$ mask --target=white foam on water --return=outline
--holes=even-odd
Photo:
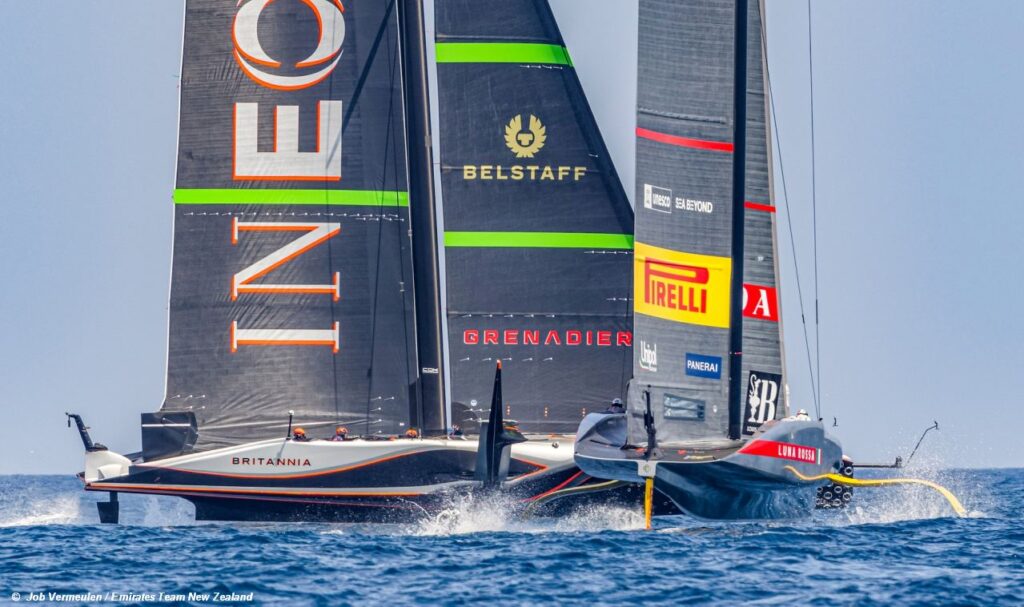
[[[134,499],[142,502],[142,520],[137,523],[143,526],[188,526],[198,524],[195,520],[194,506],[186,500],[174,497],[145,495],[146,496],[130,496]],[[134,514],[125,511],[124,503],[122,505],[122,518],[126,518],[126,523],[130,524],[134,522],[123,514]],[[127,501],[122,497],[122,502]]]
[[[887,524],[907,521],[958,517],[952,506],[938,491],[922,485],[908,484],[871,487],[855,487],[852,505],[844,511],[822,513],[825,521],[831,513],[834,523],[840,525]],[[858,475],[859,478],[908,478],[928,480],[946,488],[958,499],[967,511],[966,518],[983,518],[987,515],[981,508],[987,499],[987,492],[975,481],[970,481],[969,476],[955,471],[945,470],[940,458],[918,458],[909,468],[888,470],[870,475]]]
[[[333,528],[328,530],[320,532],[319,535],[333,536],[348,535],[343,529]]]
[[[882,487],[857,487],[854,498],[854,505],[840,514],[834,522],[840,525],[888,524],[908,521],[955,517],[956,515],[949,503],[938,493],[926,487],[914,486],[884,486]],[[865,499],[861,494],[867,491],[875,491],[880,493]]]
[[[29,496],[25,499],[8,501],[0,514],[0,527],[36,526],[51,525],[64,525],[84,522],[81,511],[81,504],[78,496],[70,495],[60,495],[49,498],[41,498]]]
[[[645,526],[644,513],[640,507],[632,508],[624,506],[602,505],[594,505],[576,510],[567,516],[552,519],[554,530],[561,532],[586,532],[643,530]]]
[[[453,496],[447,506],[435,514],[431,514],[405,531],[412,535],[421,536],[443,536],[487,532],[506,531],[511,530],[516,523],[512,514],[513,504],[505,496],[497,495],[486,497],[467,495]]]
[[[530,517],[522,513],[522,505],[501,494],[487,497],[469,495],[454,497],[447,507],[412,526],[403,528],[402,532],[418,536],[441,536],[493,532],[536,533],[564,533],[637,530],[644,527],[643,513],[639,508],[634,509],[621,506],[595,505],[580,508],[568,514],[556,517]]]

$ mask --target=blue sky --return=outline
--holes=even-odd
[[[823,416],[837,416],[846,450],[863,462],[906,453],[933,418],[943,426],[922,448],[924,456],[948,466],[1023,466],[1024,446],[1017,441],[1016,381],[1024,364],[1021,271],[1016,259],[1024,224],[1016,180],[1024,165],[1019,149],[1024,123],[1018,108],[1024,85],[1019,63],[1024,53],[1024,3],[933,0],[814,2],[813,24]],[[74,433],[63,426],[63,410],[85,413],[97,439],[122,452],[138,448],[139,413],[158,409],[163,392],[182,3],[178,0],[53,2],[7,3],[0,27],[7,58],[0,65],[0,143],[3,217],[0,228],[0,473],[66,473],[80,470],[83,453]],[[636,4],[604,0],[552,0],[560,25],[627,190],[632,191],[636,24]],[[813,323],[810,194],[810,137],[806,2],[768,0],[768,44],[782,153],[776,160],[776,198],[783,205],[779,166],[785,170],[808,321]],[[810,408],[811,400],[786,216],[780,212],[784,323],[793,403]]]

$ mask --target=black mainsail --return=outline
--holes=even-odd
[[[414,337],[409,202],[398,15],[394,2],[343,2],[329,0],[224,2],[217,0],[189,0],[186,4],[182,77],[166,399],[159,414],[144,416],[144,442],[152,455],[160,455],[166,441],[146,427],[166,432],[174,423],[197,425],[196,451],[286,434],[289,410],[313,435],[340,421],[360,432],[400,432],[410,421],[410,393],[417,376]]]
[[[631,358],[630,254],[632,246],[632,211],[608,154],[563,41],[546,0],[436,0],[436,13],[441,179],[443,198],[451,388],[455,423],[468,416],[464,410],[488,403],[495,360],[507,361],[504,379],[505,415],[519,421],[524,432],[572,432],[585,414],[624,394]]]
[[[640,5],[640,23],[637,143],[637,205],[635,274],[635,335],[637,342],[630,437],[647,440],[640,413],[645,406],[642,392],[649,389],[660,441],[719,440],[751,435],[765,421],[785,416],[774,214],[768,158],[760,6],[750,2],[747,25],[745,112],[734,113],[734,1],[706,2],[644,0]],[[730,396],[730,337],[741,335],[741,379],[749,394]],[[737,250],[742,255],[743,293],[741,301],[731,283]],[[744,182],[734,190],[733,169],[739,152],[745,152]],[[744,118],[745,146],[734,146],[735,114]],[[741,396],[745,404],[730,430],[730,407]],[[733,219],[742,210],[742,233],[734,237]],[[729,330],[741,321],[740,332]]]
[[[583,471],[595,477],[647,483],[648,495],[656,488],[682,510],[704,518],[739,519],[791,517],[811,512],[815,498],[807,485],[841,466],[841,447],[825,433],[822,424],[805,415],[787,416],[777,290],[778,276],[768,143],[762,14],[763,5],[745,0],[640,0],[637,132],[637,206],[634,281],[636,354],[626,413],[589,416],[577,435],[575,460]]]

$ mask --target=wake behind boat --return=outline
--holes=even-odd
[[[517,500],[540,500],[568,488],[574,501],[590,485],[637,497],[636,490],[595,481],[574,466],[571,436],[582,417],[624,393],[632,354],[629,269],[633,216],[549,7],[543,0],[436,1],[437,130],[431,128],[422,1],[186,0],[168,340],[166,397],[159,412],[142,414],[142,452],[124,456],[94,445],[81,425],[87,452],[84,478],[88,491],[178,494],[196,503],[198,518],[392,520],[397,513],[427,511],[487,478],[502,482]],[[517,421],[528,440],[510,447],[506,471],[493,442],[449,438],[460,425],[468,436],[483,436],[495,362],[509,365],[501,414]],[[311,437],[328,438],[340,424],[363,438],[339,443],[289,441],[290,412]],[[441,155],[437,171],[444,213],[436,208],[434,141]],[[116,520],[116,500],[100,507],[104,520]],[[424,438],[378,440],[403,436],[411,429]]]
[[[732,1],[640,0],[637,132],[637,207],[634,264],[634,331],[638,343],[625,413],[592,416],[579,427],[576,460],[583,471],[597,477],[647,483],[688,514],[711,519],[786,518],[809,515],[815,506],[815,481],[844,468],[841,446],[804,412],[791,416],[783,353],[769,123],[769,92],[765,78],[763,2]]]

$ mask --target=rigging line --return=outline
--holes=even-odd
[[[331,367],[333,392],[333,400],[335,415],[335,424],[341,425],[339,378],[337,361],[332,361]],[[333,276],[335,271],[334,238],[329,238],[326,243],[329,275]],[[330,221],[332,210],[329,205],[330,191],[329,183],[325,181],[323,185],[323,211]],[[338,310],[340,302],[332,302],[329,307],[331,324],[332,328],[335,322],[339,322],[339,328],[341,320]],[[329,95],[328,99],[337,99],[334,78],[328,78]],[[341,153],[340,149],[336,148],[327,153]],[[319,133],[317,133],[317,147],[319,151]],[[337,289],[341,289],[339,276]],[[332,33],[332,43],[336,41]],[[340,341],[340,327],[339,334],[336,339]],[[319,106],[317,112],[319,117]],[[339,226],[341,221],[339,218]]]
[[[373,369],[376,350],[376,333],[380,300],[382,257],[382,248],[384,223],[382,219],[378,223],[374,278],[374,291],[372,303],[370,337],[371,356],[368,373],[366,408],[368,421],[370,418],[370,407],[373,400]],[[383,168],[380,191],[382,203],[387,191],[387,176],[390,154],[396,182],[398,177],[398,145],[392,145],[396,136],[394,120],[394,108],[395,94],[389,95],[389,106],[387,115],[386,138],[384,149]],[[389,69],[389,78],[392,92],[395,90],[397,57],[390,54],[394,45],[389,27],[386,49]],[[385,416],[383,400],[380,400],[379,418],[383,420]],[[378,206],[378,215],[382,218],[384,210],[383,203]],[[402,321],[406,331],[406,351],[408,352],[407,322]],[[408,358],[406,355],[406,377],[409,377]],[[401,260],[401,238],[399,238],[399,255]],[[404,268],[404,264],[400,262],[400,267]],[[369,424],[366,431],[369,432]]]
[[[820,335],[819,312],[819,287],[816,206],[816,167],[814,103],[812,17],[811,0],[807,0],[808,22],[808,58],[810,93],[811,158],[812,196],[812,223],[814,278],[815,318],[815,351],[816,361],[815,365],[818,377],[817,390],[817,402],[820,403],[821,395]]]
[[[342,131],[346,130],[354,109],[357,104],[373,63],[385,31],[388,31],[392,12],[396,4],[396,0],[391,0],[388,4],[379,28],[370,49],[364,68],[360,74],[343,118]]]
[[[406,386],[412,385],[414,371],[410,363],[410,353],[417,351],[415,329],[411,341],[409,332],[410,326],[410,316],[405,312],[407,300],[415,310],[415,288],[413,276],[407,276],[406,269],[412,270],[412,262],[411,213],[407,207],[405,213],[409,222],[404,226],[399,222],[396,227],[398,237],[396,245],[399,258],[399,269],[401,280],[402,322],[405,353],[404,358]],[[405,76],[401,69],[401,57],[404,42],[400,15],[396,38],[393,46],[398,51],[393,58],[389,52],[389,63],[392,82],[394,82],[395,74],[399,72],[401,85],[405,87]],[[405,127],[406,121],[404,92],[400,92],[402,118],[400,135],[393,131],[396,140],[401,140],[405,156],[400,159],[405,161],[406,193],[409,188],[408,174],[409,158],[408,132]],[[399,159],[400,152],[397,143],[392,148],[394,178],[397,189],[399,181]],[[406,391],[407,406],[404,414],[411,424],[412,418],[413,395]],[[394,105],[394,95],[388,105],[392,113]],[[416,355],[418,364],[418,351]]]
[[[767,53],[766,33],[762,24],[761,45],[764,56],[765,76],[767,81],[772,125],[774,129],[776,150],[778,150],[778,163],[783,190],[783,200],[786,211],[786,217],[797,288],[798,300],[800,308],[804,341],[812,392],[812,399],[815,406],[816,417],[820,418],[821,414],[811,353],[805,311],[793,226],[789,203],[788,191],[784,168],[780,131],[778,125]]]

